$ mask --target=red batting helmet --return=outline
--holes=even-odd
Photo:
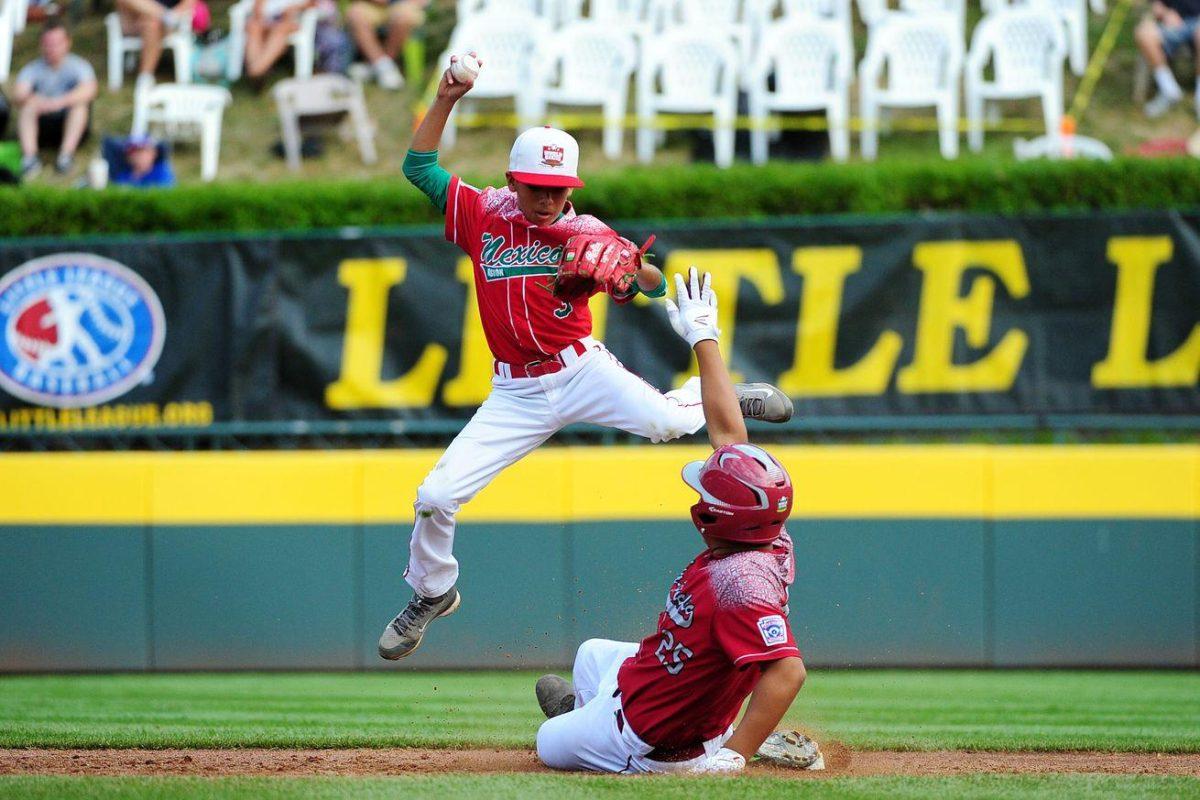
[[[769,544],[779,536],[781,527],[791,511],[793,491],[789,475],[782,465],[762,448],[749,444],[736,444],[720,447],[704,462],[689,462],[682,470],[683,480],[700,494],[700,501],[691,508],[693,522],[701,533],[714,538],[748,544]]]

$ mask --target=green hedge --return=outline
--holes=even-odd
[[[576,197],[581,210],[609,219],[728,217],[949,210],[1008,213],[1049,210],[1172,208],[1200,206],[1200,159],[1125,160],[1110,162],[1009,162],[979,161],[832,165],[780,164],[757,168],[743,165],[722,172],[709,166],[632,168],[593,175]],[[367,182],[192,185],[169,190],[111,190],[100,192],[33,187],[0,189],[0,236],[27,236],[140,232],[281,230],[433,223],[439,219],[424,197],[400,178]],[[476,177],[480,185],[501,179],[498,175]]]

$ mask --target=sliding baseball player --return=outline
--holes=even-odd
[[[672,584],[656,630],[639,644],[593,639],[581,644],[574,664],[572,685],[556,675],[543,676],[536,685],[537,700],[548,718],[537,733],[537,756],[555,769],[624,773],[689,771],[738,772],[757,754],[775,762],[806,769],[824,768],[823,758],[815,743],[797,732],[773,733],[805,681],[806,671],[788,620],[788,589],[794,574],[792,543],[782,525],[792,509],[793,491],[787,470],[762,448],[749,444],[737,398],[717,345],[716,300],[707,275],[701,284],[693,267],[688,285],[677,275],[677,305],[671,307],[672,324],[694,349],[699,363],[703,408],[714,453],[705,461],[685,464],[682,479],[700,495],[690,513],[706,547]],[[751,699],[740,724],[732,725],[747,696]]]

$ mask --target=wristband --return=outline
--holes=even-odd
[[[646,297],[652,299],[656,299],[664,297],[666,295],[667,283],[665,276],[660,279],[660,284],[654,290],[645,290],[638,287],[640,292]]]

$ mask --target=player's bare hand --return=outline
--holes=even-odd
[[[455,102],[469,92],[474,86],[474,79],[466,80],[456,79],[452,73],[452,67],[444,71],[437,90],[437,97]],[[458,62],[458,55],[451,55],[451,64]],[[482,68],[483,62],[479,61],[475,53],[471,51],[471,55],[476,58],[478,65]]]
[[[676,296],[674,301],[669,299],[665,300],[669,319],[673,329],[693,347],[700,341],[709,339],[718,341],[720,332],[718,327],[717,296],[711,285],[711,273],[705,273],[702,280],[694,266],[689,269],[689,276],[687,282],[680,273],[675,275]]]

